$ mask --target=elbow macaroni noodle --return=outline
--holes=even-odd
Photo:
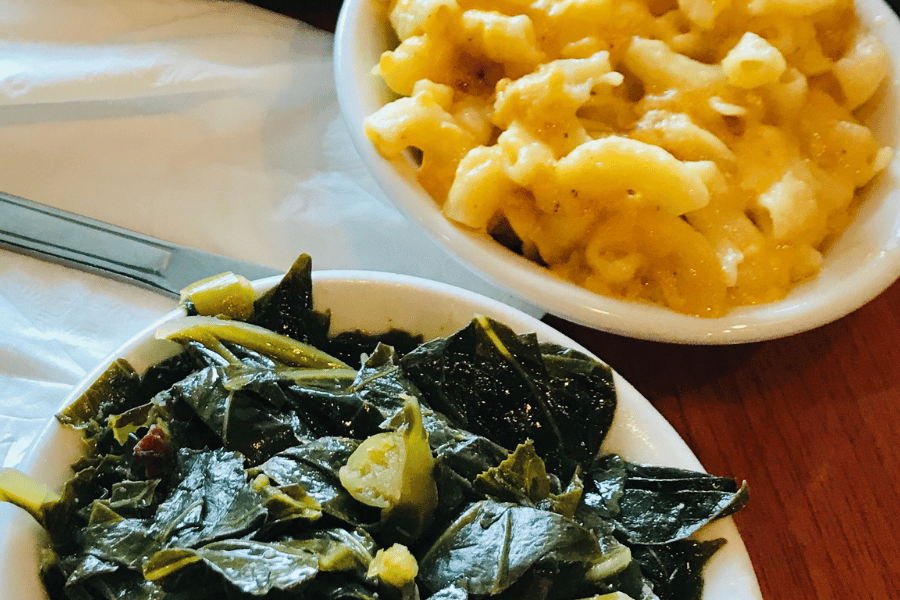
[[[778,300],[798,282],[817,274],[827,244],[845,228],[858,202],[858,190],[886,167],[892,155],[852,113],[873,96],[889,72],[886,46],[859,26],[851,0],[392,0],[385,8],[400,44],[383,55],[375,71],[399,97],[365,120],[366,133],[384,156],[394,159],[415,148],[418,180],[453,222],[514,242],[514,249],[562,277],[595,292],[624,299],[654,302],[688,314],[718,317],[734,306]]]

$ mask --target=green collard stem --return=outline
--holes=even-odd
[[[165,324],[158,329],[156,337],[160,339],[168,339],[182,343],[190,341],[195,341],[210,347],[215,341],[232,343],[242,346],[287,365],[314,368],[350,368],[347,364],[312,346],[258,326],[239,321],[233,321],[204,316],[181,317]]]
[[[13,504],[25,510],[43,526],[46,507],[59,501],[60,496],[40,482],[20,471],[13,469],[5,469],[0,472],[0,500]]]

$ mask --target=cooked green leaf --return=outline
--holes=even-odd
[[[547,403],[561,429],[565,434],[563,440],[567,455],[584,465],[597,456],[608,431],[612,424],[617,402],[612,372],[608,366],[577,352],[550,345],[541,345],[544,362],[549,376],[546,383],[549,388],[547,395]]]
[[[157,488],[160,480],[131,481],[125,480],[114,484],[111,489],[112,494],[109,503],[110,509],[125,517],[146,517],[148,509],[155,506],[157,499]]]
[[[62,424],[84,430],[86,436],[97,435],[104,422],[104,412],[108,414],[113,411],[131,407],[139,386],[140,378],[130,363],[123,359],[117,359],[91,385],[81,396],[61,411],[56,417]]]
[[[263,505],[266,509],[269,523],[294,519],[301,519],[312,521],[319,519],[322,515],[321,507],[313,498],[309,496],[301,485],[293,484],[282,486],[273,486],[265,475],[259,474],[253,481],[254,489],[263,497]]]
[[[589,461],[596,455],[612,421],[615,405],[615,397],[609,368],[585,357],[565,355],[550,345],[546,356],[534,336],[517,336],[510,328],[482,316],[454,335],[427,343],[402,358],[400,362],[405,375],[421,390],[423,397],[432,408],[447,415],[457,426],[486,437],[511,450],[530,438],[549,471],[568,477],[577,463]]]
[[[97,568],[102,572],[107,571],[109,565],[116,565],[132,569],[140,569],[143,560],[164,546],[148,528],[149,522],[142,519],[122,519],[102,522],[86,526],[82,532],[84,548],[83,560],[77,571],[80,577],[95,576]]]
[[[172,592],[188,592],[197,589],[198,582],[206,582],[207,574],[198,572],[202,567],[207,569],[241,592],[255,596],[262,596],[274,590],[285,592],[299,590],[318,574],[318,559],[316,555],[308,551],[300,541],[264,543],[245,540],[224,540],[210,543],[195,549],[174,548],[160,551],[152,555],[144,568],[144,577],[150,581],[157,582],[165,589]]]
[[[206,452],[183,450],[179,452],[177,467],[173,477],[175,483],[167,498],[159,507],[153,518],[152,528],[155,537],[167,546],[197,547],[213,541],[233,537],[241,537],[262,524],[267,514],[263,506],[263,499],[253,487],[245,470],[243,457],[237,453],[220,449]]]
[[[229,390],[225,384],[227,377],[221,368],[209,367],[191,375],[172,387],[173,391],[195,410],[200,419],[219,436],[224,447],[241,452],[251,464],[256,464],[297,443],[296,428],[296,416],[291,413],[278,410],[262,396],[245,390]]]
[[[632,552],[634,559],[638,562],[645,576],[652,583],[654,592],[662,600],[698,600],[702,599],[703,581],[702,574],[703,568],[709,560],[725,543],[724,539],[701,541],[686,539],[663,545],[645,546],[635,546]]]
[[[613,513],[610,502],[606,504],[618,531],[630,542],[637,544],[664,544],[688,537],[713,520],[732,514],[746,504],[750,491],[746,483],[739,486],[735,480],[689,470],[628,463],[617,457],[604,457],[591,472],[596,488],[614,489],[610,482],[619,482],[623,487],[608,493],[617,499],[618,511]]]
[[[311,276],[312,264],[310,257],[304,254],[297,258],[289,270],[276,286],[267,292],[255,302],[255,313],[250,322],[278,333],[321,348],[326,341],[330,320],[329,315],[315,312],[313,308],[313,297]]]
[[[532,566],[549,558],[564,562],[589,564],[602,560],[601,551],[593,534],[573,520],[554,513],[529,507],[486,501],[471,505],[456,521],[449,525],[441,536],[428,550],[420,561],[420,578],[429,589],[437,591],[455,584],[472,594],[497,594],[510,586]]]
[[[380,511],[365,505],[353,498],[347,490],[341,485],[338,472],[358,446],[359,441],[343,438],[325,437],[317,440],[305,441],[274,456],[251,472],[264,474],[279,486],[298,484],[322,507],[323,512],[353,526],[365,526],[377,523],[380,519]]]
[[[475,488],[502,502],[512,502],[534,506],[549,497],[551,492],[550,483],[543,461],[535,452],[533,444],[529,440],[519,446],[501,463],[480,474],[475,480]]]

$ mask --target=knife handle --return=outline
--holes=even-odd
[[[226,271],[233,271],[251,279],[276,274],[274,270],[181,246],[96,220],[5,193],[0,192],[0,247],[108,277],[136,284],[179,297],[181,288],[201,278]]]

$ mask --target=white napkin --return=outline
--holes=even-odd
[[[387,202],[367,174],[339,116],[332,75],[332,34],[242,3],[193,0],[0,0],[0,190],[86,215],[175,242],[284,269],[303,251],[312,255],[315,268],[359,268],[414,274],[455,284],[528,308],[459,266]],[[73,386],[109,353],[174,306],[174,301],[143,290],[0,250],[0,466],[17,466],[28,454],[36,438]]]

